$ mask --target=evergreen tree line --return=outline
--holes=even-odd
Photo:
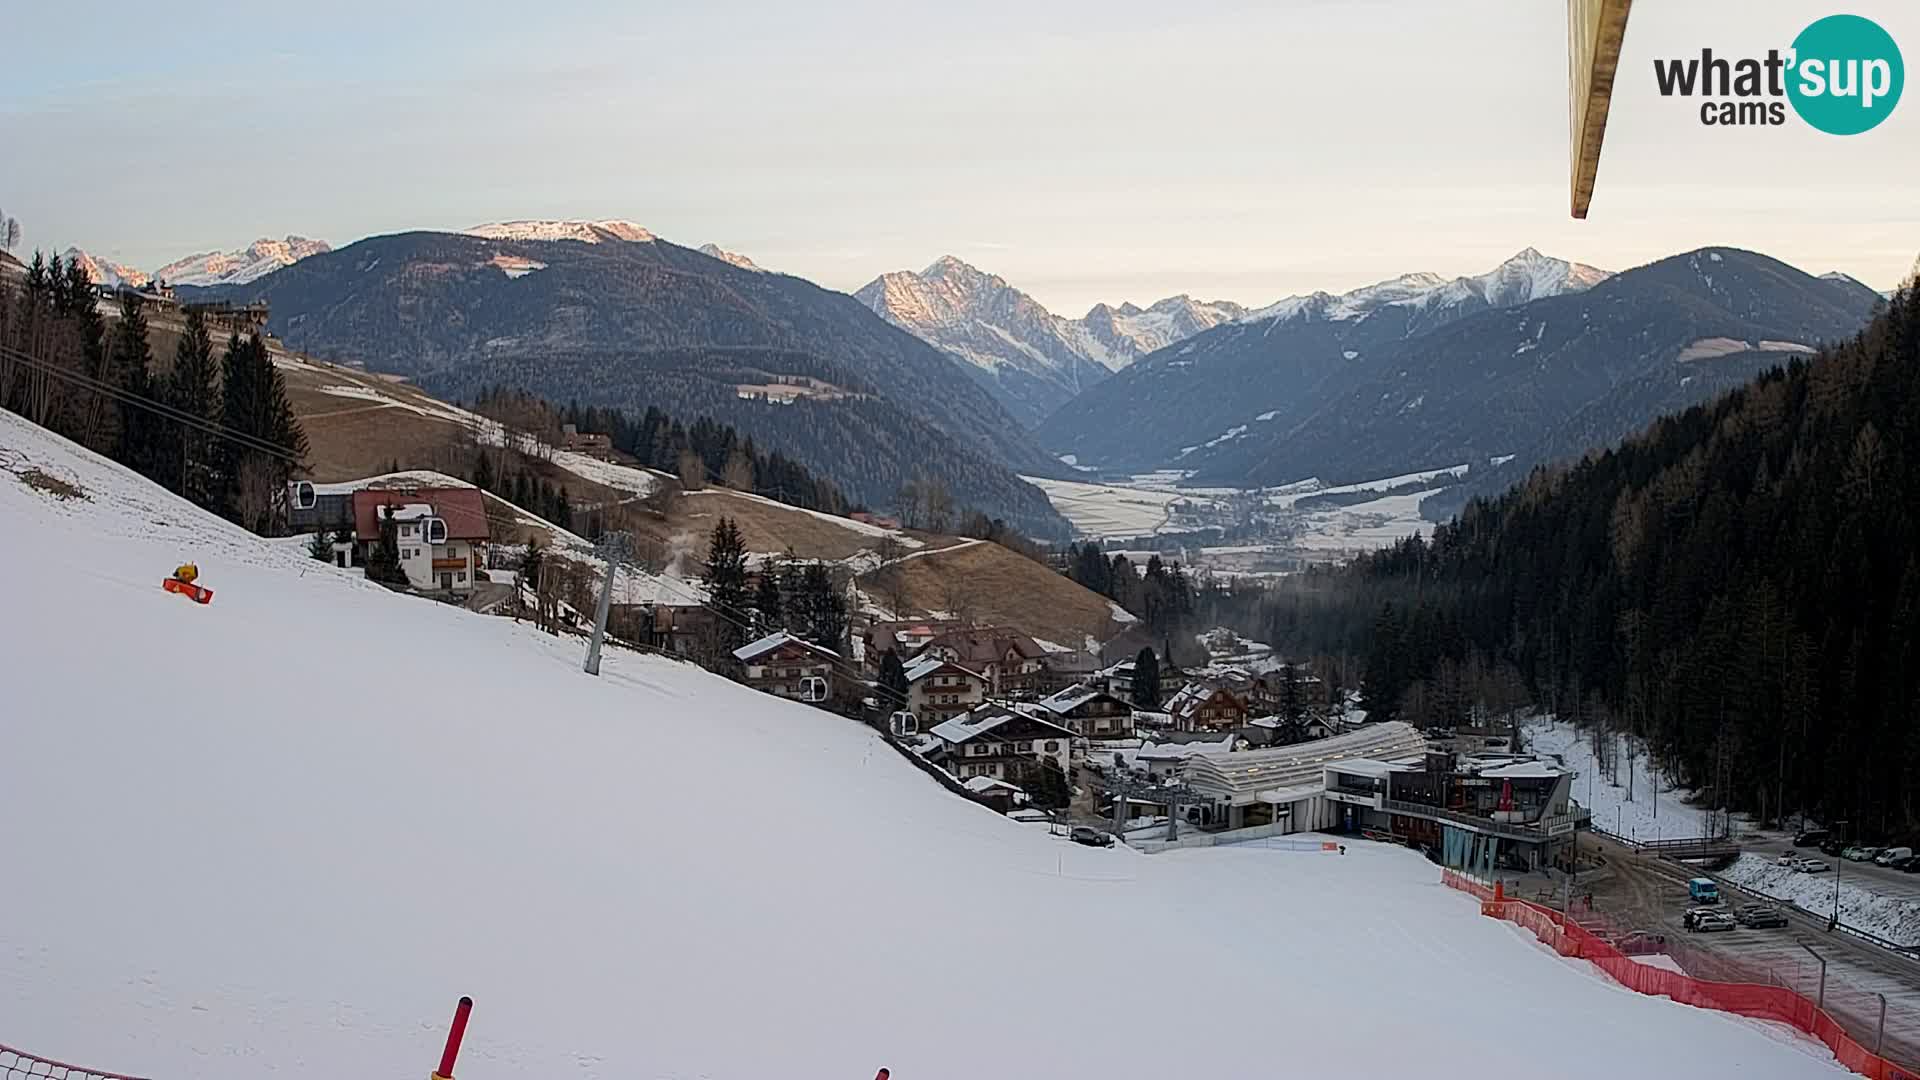
[[[1118,553],[1108,558],[1096,541],[1070,545],[1067,554],[1068,575],[1079,584],[1110,599],[1141,618],[1150,634],[1161,638],[1190,628],[1197,610],[1195,582],[1179,561],[1163,561],[1157,553],[1150,556],[1142,573],[1136,571],[1130,559]]]
[[[749,585],[748,555],[741,533],[732,518],[722,517],[711,533],[702,580],[709,592],[709,606],[719,619],[727,651],[744,644],[749,631],[762,636],[782,630],[845,656],[850,623],[845,593],[824,564],[817,561],[802,563],[791,558],[769,560],[760,570],[757,582]]]
[[[36,254],[19,288],[0,280],[0,405],[129,467],[196,504],[260,533],[273,533],[285,527],[286,485],[302,467],[309,445],[288,399],[285,383],[258,336],[231,335],[219,361],[203,314],[189,307],[170,367],[157,369],[144,305],[137,294],[122,290],[111,330],[98,311],[99,296],[79,262]],[[141,406],[140,401],[160,403],[201,422],[230,429],[238,437],[226,437]],[[284,456],[257,449],[260,442],[282,449]]]
[[[475,461],[468,478],[474,485],[564,529],[573,530],[574,507],[566,485],[556,485],[536,470],[525,455],[518,452],[480,446],[475,449]]]
[[[1448,668],[1512,666],[1494,685],[1518,683],[1556,713],[1642,736],[1671,781],[1706,790],[1716,804],[1772,818],[1802,812],[1852,823],[1855,835],[1888,836],[1920,826],[1920,505],[1920,303],[1909,286],[1857,337],[1761,377],[1716,401],[1658,421],[1643,435],[1560,470],[1540,470],[1504,496],[1471,502],[1456,521],[1364,558],[1338,575],[1328,604],[1301,626],[1326,641],[1346,636],[1365,603],[1375,602],[1367,672],[1369,695],[1385,703],[1415,683],[1439,684]]]
[[[750,436],[743,438],[732,427],[701,416],[687,424],[652,406],[637,418],[619,409],[578,405],[555,406],[525,392],[492,386],[480,393],[475,410],[554,445],[559,441],[562,424],[575,424],[577,431],[608,435],[614,448],[637,459],[642,465],[677,475],[688,490],[698,490],[712,483],[772,498],[785,504],[842,516],[852,508],[839,488],[777,451],[762,451]]]

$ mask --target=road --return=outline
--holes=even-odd
[[[1667,935],[1671,954],[1693,975],[1714,980],[1785,984],[1814,999],[1820,994],[1820,966],[1814,954],[1827,962],[1826,1007],[1855,1038],[1871,1049],[1875,1045],[1882,993],[1886,998],[1886,1056],[1908,1063],[1920,1063],[1920,963],[1847,934],[1826,932],[1824,921],[1784,907],[1791,921],[1787,928],[1768,930],[1740,928],[1725,933],[1695,934],[1683,931],[1680,918],[1689,905],[1684,882],[1695,872],[1682,865],[1637,855],[1624,846],[1597,836],[1590,841],[1607,859],[1607,869],[1582,880],[1594,890],[1596,915],[1619,930],[1644,929]]]

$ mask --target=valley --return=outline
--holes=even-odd
[[[1310,565],[1339,563],[1360,553],[1385,547],[1410,535],[1431,533],[1432,522],[1422,516],[1422,503],[1459,485],[1473,472],[1468,465],[1330,486],[1314,479],[1263,489],[1186,486],[1191,474],[1176,469],[1107,478],[1099,482],[1026,478],[1042,490],[1073,526],[1078,538],[1100,541],[1109,551],[1141,556],[1151,551],[1178,558],[1187,566],[1221,575],[1254,577],[1286,574]]]

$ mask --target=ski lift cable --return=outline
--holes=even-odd
[[[43,371],[124,403],[136,406],[218,438],[222,438],[248,449],[273,456],[297,465],[301,462],[289,449],[218,422],[191,414],[158,400],[42,360],[22,351],[6,346],[0,346],[0,357]]]

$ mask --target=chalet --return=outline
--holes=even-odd
[[[988,691],[988,683],[984,676],[935,656],[926,656],[907,666],[905,672],[909,687],[907,710],[918,716],[922,731],[965,713],[984,702]]]
[[[423,488],[385,490],[365,489],[352,493],[351,502],[354,524],[354,542],[363,565],[379,541],[382,520],[392,520],[401,564],[413,589],[459,593],[471,592],[485,562],[485,549],[491,535],[483,498],[478,488]]]
[[[1008,813],[1028,801],[1027,793],[1017,785],[983,775],[977,775],[965,781],[963,785],[974,799],[1002,813]]]
[[[1133,737],[1134,729],[1131,705],[1124,700],[1099,688],[1082,684],[1070,687],[1039,700],[1035,705],[1049,714],[1055,721],[1082,738],[1093,739],[1124,739]]]
[[[1229,731],[1244,726],[1248,717],[1246,698],[1228,686],[1204,679],[1195,681],[1184,687],[1167,702],[1166,709],[1174,729],[1180,731]]]
[[[835,698],[836,668],[841,659],[838,653],[780,630],[734,650],[733,656],[744,665],[744,681],[751,687],[776,696],[822,704]]]
[[[864,661],[869,671],[877,672],[886,652],[891,649],[905,662],[910,661],[938,635],[963,626],[957,620],[913,620],[876,621],[870,624],[863,637]]]
[[[1005,627],[971,627],[939,633],[926,643],[915,658],[935,656],[981,674],[987,679],[990,692],[995,694],[1036,693],[1044,680],[1047,653],[1030,636]]]
[[[1045,658],[1040,690],[1044,694],[1054,693],[1079,683],[1094,684],[1098,678],[1101,666],[1097,654],[1088,650],[1075,650],[1066,652],[1052,652]]]
[[[1108,693],[1123,699],[1131,700],[1136,667],[1136,660],[1130,658],[1115,663],[1097,673],[1097,684]]]
[[[561,444],[563,449],[584,454],[602,460],[611,459],[613,452],[610,435],[580,432],[575,424],[567,423],[562,426]]]
[[[934,727],[930,733],[937,744],[930,758],[963,781],[982,776],[1018,783],[1034,767],[1053,767],[1066,773],[1070,766],[1072,733],[1063,727],[1021,711],[989,703]]]

